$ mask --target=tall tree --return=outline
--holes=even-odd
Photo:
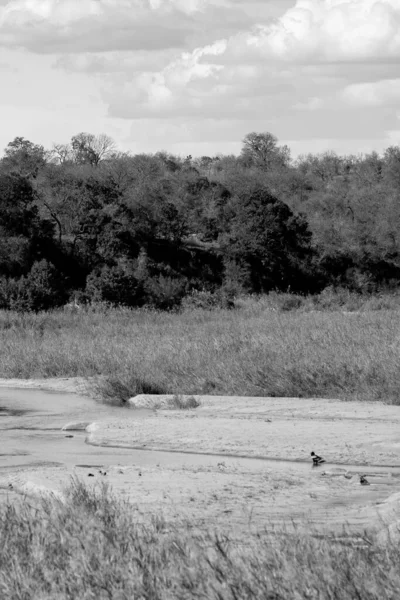
[[[306,220],[300,216],[295,216],[287,205],[277,199],[266,189],[259,189],[247,195],[234,199],[235,203],[233,207],[234,215],[230,221],[230,228],[226,235],[221,236],[221,245],[226,258],[236,263],[249,273],[250,279],[249,283],[253,291],[266,292],[272,289],[278,289],[285,290],[289,288],[296,290],[307,289],[308,283],[302,274],[302,267],[310,261],[312,255],[311,242],[311,233],[308,228]]]
[[[79,164],[88,164],[96,166],[103,160],[112,157],[116,150],[116,145],[113,139],[104,133],[96,136],[88,133],[80,133],[72,137],[71,144],[73,154],[75,162]]]
[[[267,170],[275,165],[286,166],[290,163],[290,149],[286,146],[278,146],[278,138],[269,132],[263,133],[259,133],[253,132],[246,135],[243,141],[243,145],[241,153],[242,158],[250,165],[256,166],[262,169]]]
[[[13,141],[8,144],[4,152],[4,156],[1,162],[0,168],[3,172],[16,173],[24,177],[32,178],[36,178],[40,170],[46,165],[47,159],[47,153],[42,145],[37,145],[22,137],[16,137]]]

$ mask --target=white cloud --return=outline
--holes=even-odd
[[[314,93],[317,88],[317,80],[325,77],[323,63],[336,61],[344,66],[361,61],[400,60],[400,0],[297,0],[296,4],[273,23],[255,26],[251,31],[242,31],[226,39],[182,55],[157,72],[146,72],[108,93],[107,98],[110,104],[110,114],[132,118],[152,116],[223,116],[242,115],[245,119],[252,110],[261,115],[266,107],[276,109],[280,102],[283,110],[292,106],[297,110],[315,110],[325,105],[325,99]],[[294,68],[299,63],[317,65],[317,72],[301,81]],[[333,96],[337,96],[342,76],[340,72],[335,74],[336,87],[330,90]],[[284,95],[297,90],[300,97],[297,103],[292,98],[289,103]]]
[[[343,91],[341,95],[342,99],[349,104],[355,106],[365,106],[376,107],[392,105],[397,105],[400,101],[400,79],[389,79],[381,81],[355,84],[347,86]]]
[[[245,40],[248,50],[270,57],[292,61],[309,61],[322,62],[326,61],[383,60],[387,59],[400,60],[400,0],[297,0],[296,5],[290,9],[273,25],[259,27]]]
[[[104,110],[104,131],[108,131],[107,124],[129,131],[129,119],[133,122],[131,140],[143,144],[147,151],[176,144],[190,145],[192,139],[205,146],[214,135],[231,147],[250,130],[271,131],[283,140],[336,139],[345,146],[347,140],[383,140],[386,132],[398,130],[394,104],[399,102],[398,64],[400,60],[400,0],[0,0],[0,45],[8,46],[8,52],[16,52],[15,45],[28,49],[29,56],[47,60],[47,64],[56,64],[55,73],[65,84],[78,99],[81,94],[79,80],[102,96],[97,105],[98,115]],[[51,67],[43,80],[43,88],[52,86]],[[71,127],[67,140],[82,127],[66,123],[63,127]],[[17,94],[8,88],[7,98]]]
[[[323,102],[321,98],[317,97],[311,97],[306,100],[307,101],[298,102],[292,107],[298,110],[311,111],[317,110],[322,107],[324,103]]]
[[[74,23],[78,20],[100,16],[109,16],[113,11],[126,14],[130,11],[138,17],[153,12],[164,14],[177,10],[186,14],[191,14],[203,9],[208,0],[11,0],[0,11],[0,22],[2,26],[23,25],[29,23],[41,22],[45,18],[50,25],[66,25]]]
[[[183,48],[193,36],[203,39],[213,32],[220,31],[224,35],[230,35],[246,22],[245,16],[241,9],[235,5],[234,0],[9,0],[2,8],[0,0],[0,45],[11,47],[24,47],[39,53],[95,51],[137,49]]]
[[[129,82],[125,83],[116,95],[112,84],[108,95],[111,103],[117,106],[119,97],[127,96],[132,111],[143,110],[142,117],[149,113],[156,117],[158,113],[167,114],[175,113],[179,116],[184,112],[195,112],[203,107],[206,100],[205,96],[212,89],[214,100],[225,91],[218,77],[218,73],[225,67],[214,62],[216,58],[225,52],[227,43],[224,39],[209,46],[196,49],[192,52],[183,53],[179,58],[173,61],[162,70],[156,73],[148,72],[140,73]]]

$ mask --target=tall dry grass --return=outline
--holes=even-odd
[[[192,523],[165,523],[161,516],[154,515],[151,520],[140,522],[132,506],[115,498],[104,485],[97,493],[75,480],[69,489],[66,503],[42,500],[32,507],[26,502],[21,505],[10,505],[0,510],[0,597],[4,600],[93,600],[130,600],[134,598],[161,600],[187,600],[195,598],[211,600],[396,600],[400,589],[399,546],[391,541],[386,548],[379,547],[366,538],[362,547],[350,541],[345,545],[334,539],[327,540],[297,535],[280,536],[262,531],[246,535],[245,539],[232,541],[229,532],[197,531]]]
[[[105,308],[82,310],[76,313],[54,312],[35,314],[0,313],[0,377],[19,378],[81,376],[86,377],[103,376],[101,387],[108,398],[124,400],[135,393],[210,394],[311,397],[324,397],[381,401],[400,404],[400,329],[398,325],[400,312],[396,307],[372,311],[366,302],[358,312],[349,312],[340,304],[334,310],[315,310],[315,305],[301,298],[299,307],[293,307],[296,297],[271,295],[268,299],[242,299],[235,310],[188,310],[179,314],[149,311]]]

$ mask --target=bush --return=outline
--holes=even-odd
[[[313,297],[313,302],[316,308],[320,310],[345,310],[349,312],[359,310],[365,302],[366,297],[358,293],[349,291],[349,290],[342,288],[334,288],[331,285],[322,291],[318,296]]]
[[[283,311],[290,311],[298,309],[302,307],[305,299],[300,296],[288,294],[279,294],[277,296],[279,309]]]
[[[132,374],[126,373],[119,376],[104,378],[91,386],[98,397],[106,404],[117,406],[124,406],[129,399],[140,394],[164,394],[169,392],[156,383],[139,376]]]
[[[179,279],[160,275],[156,277],[149,278],[145,281],[144,286],[146,293],[148,303],[155,308],[162,310],[170,310],[179,307],[185,294],[187,285],[186,279],[181,278]]]
[[[102,268],[100,272],[96,273],[93,272],[88,276],[86,286],[86,295],[91,302],[108,302],[115,305],[136,306],[141,304],[140,286],[137,280],[132,274],[128,273],[121,267],[109,267],[107,266]]]
[[[0,281],[0,307],[2,308],[20,311],[41,311],[60,306],[66,302],[68,295],[68,290],[63,279],[52,264],[45,260],[34,263],[30,271],[27,276],[16,279],[10,279],[2,278]]]

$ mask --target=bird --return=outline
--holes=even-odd
[[[361,475],[360,478],[360,484],[363,485],[370,485],[370,484],[366,478],[366,476],[365,475]]]
[[[311,452],[311,454],[313,462],[313,466],[318,466],[323,463],[326,462],[323,458],[317,455],[313,452]]]

